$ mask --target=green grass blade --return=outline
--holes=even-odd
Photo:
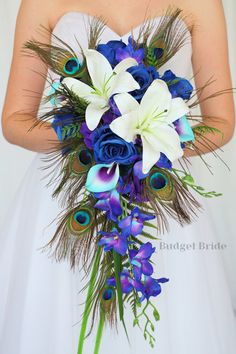
[[[100,320],[98,326],[96,338],[94,352],[94,354],[98,354],[99,352],[102,336],[104,326],[105,322],[105,314],[103,310],[101,308],[100,313]]]
[[[100,258],[101,250],[100,246],[97,251],[96,256],[94,260],[93,266],[90,278],[89,288],[88,288],[85,306],[81,327],[79,339],[77,354],[83,354],[83,350],[84,340],[86,334],[86,330],[89,316],[91,311],[91,298],[96,280],[98,269]]]

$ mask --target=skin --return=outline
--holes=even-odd
[[[13,55],[3,111],[2,116],[2,129],[4,137],[8,142],[36,152],[49,152],[59,143],[55,132],[48,122],[36,127],[29,132],[28,130],[37,119],[37,112],[45,83],[45,78],[37,74],[39,72],[45,75],[48,68],[37,58],[22,56],[21,49],[23,43],[33,37],[38,40],[50,44],[50,35],[43,35],[38,30],[40,23],[50,30],[52,30],[60,17],[68,11],[78,11],[97,16],[103,14],[107,20],[107,25],[121,36],[128,32],[134,27],[142,23],[148,6],[147,15],[153,16],[162,14],[170,3],[181,8],[187,16],[184,21],[189,25],[194,25],[192,32],[192,45],[193,49],[192,62],[196,88],[201,87],[213,76],[215,80],[202,94],[201,99],[217,91],[232,87],[228,53],[228,43],[225,19],[221,0],[175,1],[166,1],[160,0],[156,1],[112,0],[83,1],[39,0],[23,0],[18,13],[15,32]],[[228,93],[200,103],[201,112],[204,116],[204,122],[221,130],[224,135],[223,139],[219,134],[208,134],[207,137],[218,147],[222,146],[229,142],[233,136],[235,123],[235,110],[232,93]],[[202,155],[210,151],[207,147],[196,144],[201,150]],[[185,149],[185,156],[192,156],[196,153],[189,149]],[[215,117],[213,122],[209,117]],[[35,93],[33,98],[31,92]]]

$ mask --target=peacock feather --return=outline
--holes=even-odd
[[[85,81],[89,79],[88,73],[82,46],[80,44],[77,38],[75,38],[80,48],[80,53],[82,60],[80,61],[77,54],[71,46],[44,26],[41,23],[39,30],[44,34],[50,34],[51,37],[58,45],[44,43],[37,40],[33,38],[25,42],[21,50],[24,55],[31,56],[36,56],[40,58],[53,72],[63,77],[75,77]],[[95,48],[99,42],[99,39],[106,23],[105,19],[102,16],[91,19],[89,23],[88,42],[88,48]]]
[[[65,259],[69,260],[71,268],[78,266],[81,262],[86,273],[87,274],[91,265],[90,264],[91,260],[90,259],[91,255],[96,251],[95,246],[97,239],[96,235],[98,231],[103,229],[107,222],[106,218],[101,212],[94,208],[94,202],[93,198],[89,197],[72,208],[68,208],[60,213],[57,224],[58,225],[52,239],[45,245],[41,249],[44,251],[48,251],[49,255],[59,261]]]
[[[145,59],[145,64],[154,66],[157,70],[176,54],[176,53],[188,40],[187,36],[188,31],[192,32],[193,26],[187,25],[185,26],[184,22],[185,16],[184,17],[181,9],[169,6],[156,27],[153,33],[149,30],[153,28],[149,20],[147,25],[143,28],[141,28],[137,42],[137,46],[142,37],[142,42],[146,52]]]
[[[153,168],[148,176],[146,180],[146,186],[151,190],[153,194],[155,194],[158,199],[166,201],[170,201],[173,200],[175,191],[173,187],[173,185],[172,176],[167,172],[161,169],[155,168]]]
[[[189,192],[188,188],[175,177],[175,175],[167,170],[154,167],[145,181],[146,188],[144,190],[147,198],[156,215],[159,217],[159,229],[165,230],[166,228],[168,231],[168,222],[166,216],[167,215],[174,219],[182,225],[191,223],[193,218],[197,215],[197,211],[202,207],[190,192]]]
[[[94,163],[92,152],[84,145],[83,144],[77,147],[79,148],[74,152],[70,154],[69,170],[70,170],[71,175],[73,175],[77,176],[86,173]]]

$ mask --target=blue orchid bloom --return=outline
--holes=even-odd
[[[172,168],[172,163],[167,157],[165,154],[161,153],[160,156],[160,157],[156,164],[157,167],[164,168],[171,170]]]
[[[94,207],[98,209],[106,212],[106,216],[111,220],[115,222],[119,221],[118,220],[118,215],[119,217],[122,213],[122,208],[120,202],[120,196],[117,190],[115,189],[107,192],[95,193],[94,192],[94,197],[98,199],[99,199],[94,206]]]
[[[116,50],[116,60],[119,62],[126,58],[130,57],[134,58],[140,65],[143,62],[145,53],[143,48],[134,49],[134,44],[135,44],[134,40],[131,35],[128,38],[128,44],[125,46],[119,46]]]
[[[153,278],[150,276],[144,276],[144,280],[140,281],[137,280],[133,278],[131,274],[127,268],[123,268],[122,272],[120,273],[120,277],[121,289],[123,293],[127,294],[131,292],[134,288],[137,291],[142,293],[142,295],[139,299],[139,303],[146,299],[147,299],[148,301],[151,296],[155,297],[159,295],[160,294],[162,289],[160,284],[165,283],[169,281],[169,279],[165,278],[161,278],[157,279]],[[116,287],[116,279],[115,277],[111,277],[107,279],[106,283],[111,286]]]
[[[126,294],[131,292],[134,287],[134,281],[128,269],[127,268],[123,268],[122,273],[121,271],[120,276],[121,288],[122,292]],[[106,281],[108,285],[116,287],[116,281],[115,277],[110,277]]]
[[[136,236],[142,232],[144,224],[144,222],[155,218],[155,216],[154,215],[146,214],[142,213],[138,207],[136,207],[132,210],[130,215],[124,218],[119,221],[118,225],[122,230],[122,234],[126,236],[133,235],[131,236]]]
[[[141,302],[146,299],[147,299],[148,301],[151,296],[155,297],[159,295],[162,292],[161,285],[159,284],[168,282],[170,280],[167,278],[162,278],[156,279],[149,276],[144,275],[144,279],[141,281],[140,282],[136,280],[135,282],[135,286],[136,290],[141,292],[142,294],[141,298],[139,298],[140,303]]]
[[[150,276],[153,272],[153,268],[149,260],[151,256],[155,251],[155,247],[152,247],[152,245],[149,241],[145,244],[141,245],[141,246],[139,250],[131,249],[129,250],[130,260],[130,264],[131,263],[133,267],[133,271],[135,279],[140,280],[142,275],[142,274]]]
[[[110,232],[100,231],[99,234],[103,236],[102,237],[99,241],[98,244],[100,246],[104,246],[104,250],[105,252],[113,249],[118,253],[124,256],[127,251],[128,247],[128,243],[127,237],[126,237],[119,233],[117,229],[116,228],[112,228],[114,229]]]

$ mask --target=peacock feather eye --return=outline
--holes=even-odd
[[[160,59],[163,55],[164,53],[164,49],[161,47],[158,47],[154,48],[154,54],[156,58],[156,59]]]
[[[173,185],[173,180],[171,174],[168,172],[158,168],[153,168],[155,169],[152,169],[149,175],[146,179],[146,184],[149,190],[159,199],[169,201],[173,199],[174,190]]]
[[[114,290],[111,288],[107,288],[109,289],[105,289],[103,292],[102,296],[103,300],[111,300],[114,295]]]
[[[70,166],[70,172],[77,175],[80,174],[87,172],[89,170],[93,163],[93,158],[92,153],[88,150],[86,146],[82,145],[84,146],[79,147],[78,151],[71,155]]]
[[[162,173],[158,172],[154,172],[151,176],[150,181],[150,186],[155,190],[160,190],[167,187],[168,183],[168,180],[166,176]]]
[[[115,293],[113,289],[109,287],[110,288],[105,288],[101,290],[100,295],[100,303],[102,308],[104,312],[109,313],[110,313],[111,309],[112,309],[112,305],[114,305],[115,301],[114,303],[115,297]]]
[[[63,67],[64,72],[68,75],[74,75],[79,71],[81,67],[81,64],[78,59],[73,57],[68,59],[67,60],[64,65],[64,69]]]
[[[75,210],[69,217],[67,227],[68,225],[69,231],[73,234],[78,235],[82,234],[88,230],[93,225],[94,221],[94,214],[90,209],[83,207],[85,208],[80,207]]]
[[[158,38],[153,41],[147,49],[147,57],[148,63],[149,65],[153,65],[156,69],[160,67],[162,62],[164,62],[166,57],[168,53],[167,52],[166,43],[162,38]]]

